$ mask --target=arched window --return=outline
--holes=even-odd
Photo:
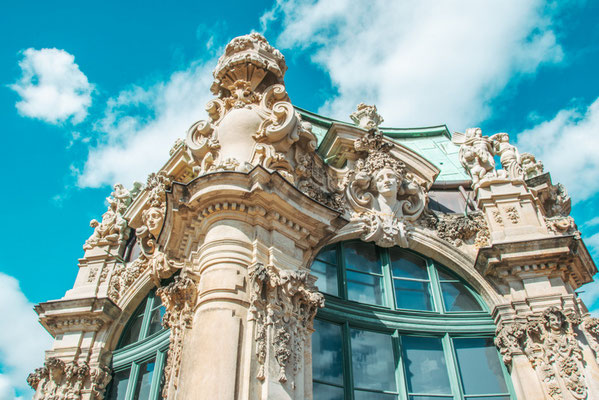
[[[113,371],[113,378],[108,391],[107,400],[113,400],[151,400],[160,399],[162,374],[169,343],[169,330],[162,328],[161,323],[165,310],[159,297],[152,291],[140,304],[128,322],[120,338],[117,348],[113,353],[112,367]]]
[[[316,284],[326,298],[326,307],[320,310],[314,323],[315,331],[312,338],[313,387],[315,400],[370,399],[448,400],[453,399],[502,400],[512,399],[512,389],[504,366],[493,343],[495,325],[484,302],[467,284],[433,260],[398,247],[386,249],[359,240],[327,246],[317,256],[312,266],[312,272],[318,279]]]

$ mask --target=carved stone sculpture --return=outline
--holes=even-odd
[[[169,347],[167,359],[164,371],[163,397],[168,398],[171,382],[176,391],[181,359],[181,352],[185,330],[191,327],[193,317],[193,313],[197,297],[197,290],[195,282],[188,277],[177,276],[173,282],[164,287],[160,287],[156,293],[161,299],[166,311],[163,317],[162,323],[165,328],[170,328],[171,330]]]
[[[122,215],[132,201],[132,195],[123,185],[116,183],[110,197],[106,198],[109,204],[108,209],[103,215],[101,223],[94,219],[90,222],[90,226],[94,228],[94,232],[86,242],[83,248],[87,250],[100,245],[123,243],[128,239],[129,231],[127,222]]]
[[[526,320],[500,326],[496,333],[495,343],[503,356],[504,361],[509,367],[515,354],[524,354],[528,359],[538,375],[547,394],[553,399],[564,399],[564,393],[568,393],[576,399],[586,399],[588,391],[583,372],[583,359],[582,352],[572,326],[581,322],[576,318],[568,318],[563,311],[555,307],[551,307],[543,312],[528,316]]]
[[[354,147],[361,156],[356,163],[354,170],[350,171],[346,179],[346,194],[352,214],[351,219],[362,224],[364,232],[362,239],[366,241],[374,241],[378,246],[388,247],[396,245],[407,247],[407,239],[405,227],[405,221],[412,221],[417,219],[425,208],[427,201],[427,197],[424,189],[411,174],[407,173],[403,162],[393,157],[390,153],[391,145],[385,142],[381,133],[373,129],[365,136],[355,142]]]
[[[417,222],[426,228],[433,230],[438,237],[448,242],[457,247],[467,244],[473,244],[478,248],[490,245],[490,235],[488,227],[483,214],[479,212],[466,214],[442,214],[438,215],[431,212],[424,212]]]
[[[522,168],[524,178],[527,179],[533,178],[542,174],[544,170],[544,167],[541,161],[537,161],[534,155],[527,153],[522,153],[520,157],[521,168]]]
[[[472,185],[475,189],[479,187],[481,181],[499,177],[495,168],[494,151],[494,145],[491,139],[482,135],[482,130],[479,128],[468,128],[465,134],[455,132],[452,139],[454,143],[460,145],[459,156],[460,162],[472,178]]]
[[[87,363],[78,363],[74,361],[67,363],[57,358],[48,358],[43,367],[36,369],[33,373],[28,376],[27,381],[36,392],[34,399],[39,400],[76,400],[81,398],[81,393],[90,375],[90,369]],[[103,397],[96,397],[100,399]]]
[[[506,133],[498,133],[491,136],[490,139],[494,146],[494,153],[500,156],[500,161],[501,165],[507,174],[508,178],[513,179],[522,179],[522,168],[520,164],[520,155],[517,148],[513,145],[509,143],[509,135]]]
[[[287,382],[291,376],[295,375],[303,363],[303,346],[311,331],[314,318],[318,309],[324,306],[324,299],[314,286],[312,278],[307,271],[292,271],[282,270],[274,266],[265,266],[261,264],[255,264],[249,268],[250,294],[250,312],[248,317],[255,322],[256,330],[256,353],[259,364],[258,380],[264,380],[266,376],[266,364],[270,358],[276,359],[279,367],[278,381]]]
[[[162,279],[170,277],[176,269],[182,267],[169,260],[166,254],[158,249],[156,241],[161,231],[164,222],[166,195],[166,191],[170,189],[171,180],[162,173],[149,175],[146,187],[148,194],[148,208],[142,212],[142,219],[143,225],[136,230],[136,237],[141,250],[141,256],[129,264],[122,263],[116,265],[109,286],[108,295],[113,301],[117,301],[125,290],[143,273],[148,269],[151,279],[158,288]]]
[[[377,109],[375,105],[366,105],[365,103],[361,103],[357,106],[357,110],[353,112],[350,116],[351,120],[357,125],[361,128],[367,130],[377,129],[378,127],[384,120],[380,114],[378,114]]]

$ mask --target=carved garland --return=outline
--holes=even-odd
[[[271,353],[279,365],[279,381],[283,383],[289,380],[289,372],[293,371],[294,375],[298,372],[303,361],[302,345],[311,332],[314,318],[318,309],[324,306],[324,298],[314,286],[308,271],[285,271],[271,265],[266,267],[258,262],[249,268],[250,294],[250,311],[248,318],[256,323],[256,350],[259,366],[257,377],[260,381],[265,379],[265,367]]]
[[[572,314],[567,315],[561,310],[555,307],[551,307],[542,313],[536,313],[527,317],[525,321],[502,325],[497,328],[495,343],[503,357],[504,363],[510,366],[515,355],[522,354],[526,356],[537,373],[547,394],[553,399],[558,400],[564,399],[564,390],[577,399],[586,399],[588,391],[583,373],[583,358],[581,349],[574,333],[573,326],[580,324],[581,320]]]
[[[439,238],[448,242],[457,247],[467,244],[473,244],[478,248],[484,247],[490,245],[490,233],[484,215],[480,212],[469,213],[468,215],[458,214],[444,214],[438,215],[431,212],[424,212],[417,222],[420,226],[433,230]]]

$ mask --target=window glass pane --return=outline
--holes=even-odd
[[[151,385],[155,364],[154,360],[140,364],[138,377],[136,385],[136,389],[134,399],[145,400],[149,399],[150,395],[150,391]]]
[[[441,339],[437,338],[405,336],[401,339],[404,358],[404,364],[408,386],[409,393],[442,394],[451,395],[451,389]]]
[[[312,336],[312,358],[313,378],[325,382],[343,385],[343,366],[342,343],[342,326],[318,320],[314,320],[314,327],[315,331]]]
[[[344,400],[344,392],[343,388],[328,385],[315,382],[313,384],[313,400]]]
[[[425,260],[409,253],[405,252],[400,249],[392,248],[390,251],[391,264],[394,277],[408,278],[429,280]]]
[[[107,397],[107,400],[124,400],[126,395],[127,386],[129,381],[130,369],[127,369],[114,374],[111,384],[110,391]]]
[[[337,268],[333,266],[317,260],[312,264],[311,271],[312,274],[317,277],[316,285],[321,292],[333,295],[338,295]]]
[[[375,393],[377,392],[361,391],[357,390],[355,391],[354,392],[354,399],[357,400],[395,400],[397,399],[397,395],[393,394]]]
[[[381,277],[367,274],[350,271],[347,271],[347,281],[348,299],[351,300],[370,304],[383,305],[383,293]]]
[[[161,305],[157,308],[156,308],[151,312],[150,317],[148,336],[153,334],[163,329],[162,324],[162,318],[165,312],[165,307]]]
[[[316,257],[316,259],[323,261],[327,263],[336,265],[337,263],[337,247],[335,246],[331,246],[333,247],[326,248],[321,251]]]
[[[464,391],[466,395],[477,394],[495,394],[508,393],[503,373],[497,351],[491,338],[457,338],[453,340]]]
[[[122,336],[121,340],[120,347],[126,346],[137,341],[138,341],[142,325],[143,315],[135,317],[131,320],[129,325],[126,329]]]
[[[440,281],[459,281],[459,279],[455,276],[445,271],[440,268],[437,268],[437,270]]]
[[[355,329],[351,329],[352,368],[353,370],[354,388],[358,388],[393,391],[396,391],[395,372],[395,366],[391,336],[384,334],[365,331]]]
[[[414,281],[394,279],[394,284],[397,308],[417,310],[432,310],[432,304],[429,287],[430,286],[428,282]]]
[[[442,282],[441,284],[444,303],[446,311],[452,311],[456,312],[461,311],[478,311],[482,310],[482,307],[474,296],[465,286],[465,285],[459,282]]]
[[[351,242],[344,245],[344,259],[346,268],[353,269],[359,271],[382,274],[381,265],[377,256],[375,247],[373,244],[364,242]]]

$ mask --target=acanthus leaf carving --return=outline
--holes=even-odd
[[[594,352],[597,363],[599,364],[599,318],[591,317],[590,316],[583,319],[582,325],[583,331],[591,348]]]
[[[173,282],[166,286],[159,288],[156,293],[161,299],[166,310],[162,321],[163,327],[171,329],[171,334],[169,340],[169,348],[164,373],[164,382],[163,397],[167,399],[171,384],[175,387],[175,391],[178,385],[178,381],[181,359],[181,353],[185,331],[191,327],[193,317],[193,313],[197,298],[197,287],[195,282],[190,278],[186,276],[176,276]]]
[[[567,392],[576,399],[586,399],[588,391],[583,372],[583,355],[572,326],[580,324],[581,319],[571,313],[567,313],[553,306],[541,313],[537,313],[527,316],[525,320],[500,325],[496,332],[495,343],[503,357],[505,364],[511,365],[513,357],[518,354],[524,354],[527,358],[537,373],[546,393],[553,399],[557,400],[564,399],[564,393]]]
[[[303,346],[312,330],[313,321],[318,309],[324,306],[324,297],[315,288],[311,277],[307,271],[290,271],[280,269],[272,265],[266,266],[257,262],[249,268],[250,293],[250,308],[248,318],[255,322],[256,351],[259,367],[257,378],[263,381],[266,377],[266,367],[271,353],[279,367],[279,374],[277,378],[281,382],[287,382],[290,378],[290,373],[297,374],[303,362]]]

